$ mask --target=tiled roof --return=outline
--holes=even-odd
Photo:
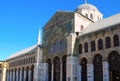
[[[10,59],[18,56],[23,55],[32,51],[37,47],[37,45],[33,45],[35,46],[32,46],[28,48],[22,50],[18,52],[13,54],[6,59]]]

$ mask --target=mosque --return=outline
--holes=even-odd
[[[38,38],[38,42],[37,44],[22,50],[14,54],[13,54],[4,61],[0,61],[0,81],[120,81],[120,14],[117,14],[103,19],[103,15],[94,5],[86,3],[84,3],[77,7],[74,12],[58,11],[56,12],[45,25],[43,28],[43,35],[42,39],[40,39],[40,34],[39,32]],[[42,40],[42,43],[39,41]]]

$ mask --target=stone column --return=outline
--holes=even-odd
[[[112,30],[110,29],[109,28],[110,36],[111,48],[115,47],[114,46],[113,34]]]
[[[29,73],[28,80],[31,81],[31,69],[29,69]]]
[[[54,77],[54,63],[52,61],[52,70],[51,81],[53,81]]]
[[[103,61],[103,81],[109,81],[109,63],[107,61]]]
[[[94,73],[93,70],[94,72],[93,64],[87,64],[87,81],[94,81]]]
[[[8,73],[8,80],[6,81],[10,81],[10,70]]]
[[[24,81],[26,81],[26,70],[24,70]]]
[[[18,75],[18,71],[16,71],[16,81],[18,81],[19,77]]]
[[[62,81],[62,76],[63,72],[62,70],[63,68],[62,67],[63,63],[62,65],[62,60],[60,60],[60,81]]]
[[[10,70],[10,81],[13,81],[11,80],[12,78],[12,72]]]
[[[15,81],[15,71],[13,71],[13,81]]]

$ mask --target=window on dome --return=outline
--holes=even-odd
[[[83,27],[85,26],[81,25],[80,30],[81,31],[85,28]]]
[[[90,14],[90,18],[93,19],[93,14]]]
[[[88,17],[88,14],[86,12],[85,16]]]

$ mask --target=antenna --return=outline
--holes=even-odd
[[[87,0],[84,0],[84,3],[87,4]]]

